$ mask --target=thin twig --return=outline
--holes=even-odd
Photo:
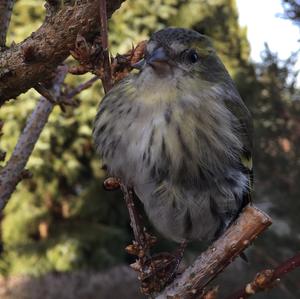
[[[64,112],[64,109],[63,105],[67,105],[75,107],[79,106],[78,105],[78,103],[72,98],[84,90],[92,86],[94,82],[98,81],[98,76],[95,76],[90,79],[84,82],[73,89],[67,93],[58,97],[55,95],[53,91],[46,88],[44,84],[40,83],[39,83],[35,86],[35,90],[40,93],[43,97],[50,101],[52,104],[56,104],[60,106]]]
[[[43,84],[41,83],[37,83],[35,87],[34,87],[37,92],[42,96],[48,100],[53,104],[56,104],[57,100],[57,97],[54,91],[48,88]]]
[[[130,218],[132,230],[133,230],[135,240],[141,245],[144,246],[145,244],[145,239],[143,227],[140,221],[139,216],[136,210],[133,197],[133,191],[132,189],[125,186],[124,184],[120,183],[120,187],[122,192],[123,192],[124,197],[128,210]]]
[[[48,118],[54,106],[53,104],[43,97],[42,97],[37,104],[34,110],[29,118],[23,131],[20,136],[16,146],[9,160],[0,173],[0,211],[4,208],[11,195],[22,178],[22,174],[29,158],[42,131],[48,120]],[[60,67],[55,78],[52,89],[55,95],[59,97],[61,86],[67,73],[67,67]]]
[[[287,260],[274,269],[274,279],[277,279],[282,277],[283,276],[299,267],[300,267],[300,253],[299,253]]]
[[[98,78],[98,76],[95,76],[90,79],[84,82],[73,89],[66,94],[65,97],[66,99],[70,99],[74,97],[74,96],[78,94],[82,91],[92,86],[94,82],[96,82]]]
[[[6,40],[7,32],[9,25],[11,17],[13,7],[14,3],[14,0],[0,0],[0,49],[5,47],[6,43]]]
[[[225,299],[234,299],[247,298],[257,293],[271,288],[275,286],[277,281],[278,283],[282,277],[296,269],[300,267],[300,252],[298,254],[280,264],[280,265],[273,270],[268,269],[264,270],[257,274],[253,281],[249,283],[244,287],[234,293]]]
[[[111,89],[112,85],[112,80],[110,62],[109,58],[108,45],[108,35],[107,14],[107,9],[106,0],[99,0],[100,2],[100,21],[101,39],[103,51],[103,60],[104,74],[102,79],[102,83],[104,88],[105,93],[106,93]]]
[[[205,286],[213,279],[229,264],[259,235],[271,224],[271,219],[263,212],[252,206],[247,206],[240,215],[236,222],[217,240],[203,253],[197,258],[193,265],[189,267],[162,292],[156,299],[161,299],[173,296],[182,299],[198,298]]]
[[[259,246],[256,246],[253,248],[253,252],[257,254],[261,260],[267,262],[272,268],[276,268],[277,264],[278,266],[278,261],[277,261],[269,255],[266,251],[266,248],[264,251],[263,249],[258,247]],[[290,291],[294,288],[295,290],[297,287],[297,286],[293,280],[289,279],[290,280],[288,281],[294,285],[290,288],[288,288],[285,283],[288,279],[286,278],[284,283],[282,280],[281,282],[279,286],[278,286],[281,290],[283,292],[288,296],[293,297],[292,295],[292,291]]]

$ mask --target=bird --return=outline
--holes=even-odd
[[[153,225],[164,237],[178,243],[195,240],[213,241],[221,235],[238,216],[246,205],[251,202],[253,180],[252,161],[252,118],[233,81],[217,53],[210,38],[192,29],[170,27],[154,32],[147,43],[143,59],[134,66],[138,69],[113,86],[100,102],[93,127],[93,138],[96,151],[106,166],[109,174],[119,178],[126,186],[132,186],[136,195],[143,204],[145,212]]]

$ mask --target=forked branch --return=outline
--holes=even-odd
[[[37,84],[41,79],[41,74],[43,74],[43,80],[47,81],[56,67],[64,61],[69,56],[70,52],[74,47],[78,33],[83,36],[92,36],[99,33],[99,0],[90,0],[88,1],[74,1],[75,5],[65,5],[57,12],[52,16],[47,17],[45,21],[41,27],[22,42],[0,53],[0,106],[7,100],[13,98],[26,91]],[[114,11],[118,8],[124,0],[112,0],[107,2],[107,16],[110,17]]]

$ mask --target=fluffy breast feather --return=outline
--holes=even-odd
[[[100,105],[93,134],[97,149],[111,173],[132,184],[144,183],[151,180],[162,180],[166,177],[170,180],[180,182],[184,180],[183,176],[189,180],[201,182],[204,177],[208,179],[217,174],[222,175],[227,167],[239,159],[239,153],[242,148],[234,117],[226,107],[222,99],[222,90],[220,86],[214,85],[203,88],[194,85],[195,80],[184,80],[184,84],[180,81],[176,80],[155,84],[156,90],[151,89],[146,80],[140,81],[130,77],[114,88],[113,92],[108,93]],[[185,94],[182,90],[190,90],[190,95]]]

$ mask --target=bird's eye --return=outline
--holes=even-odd
[[[195,50],[191,50],[188,54],[188,58],[191,63],[196,63],[199,59],[199,57],[196,51]]]

